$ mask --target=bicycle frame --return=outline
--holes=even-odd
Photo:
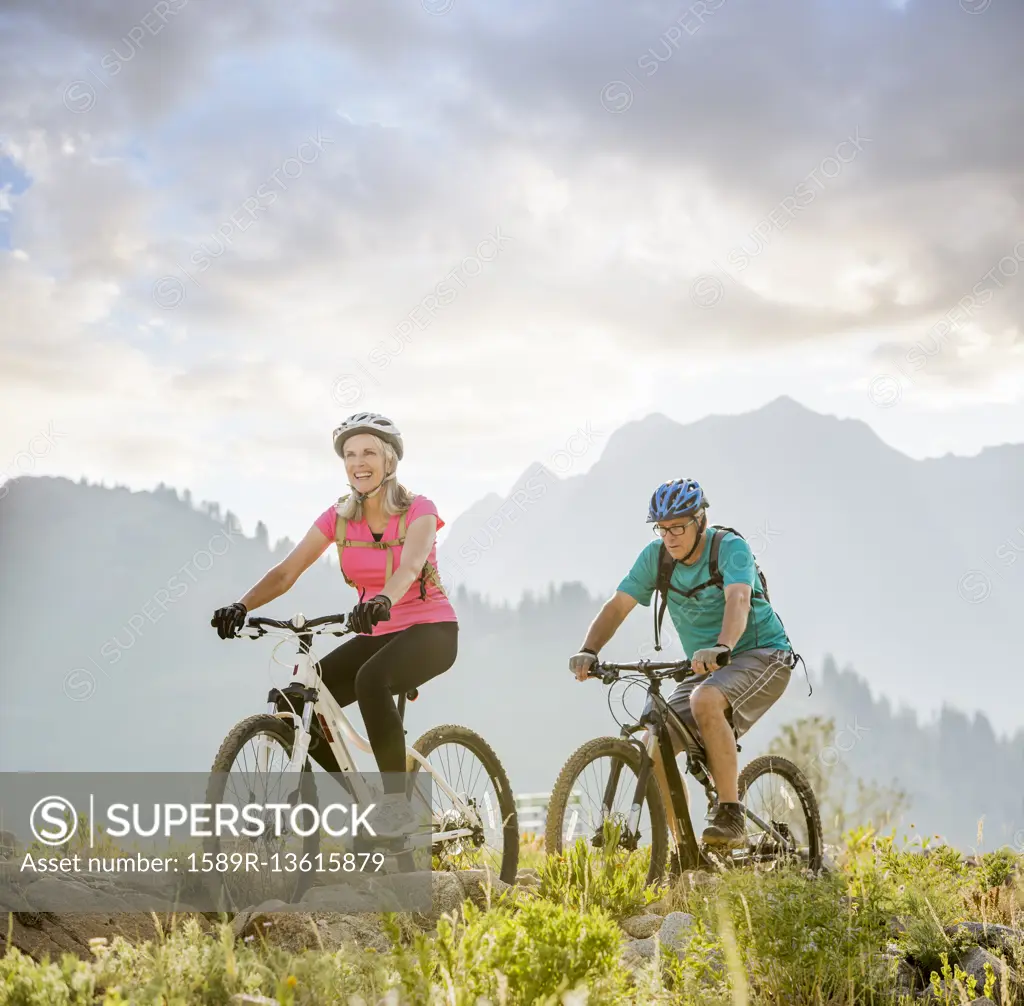
[[[267,713],[273,716],[292,719],[295,732],[291,755],[284,769],[285,773],[300,772],[307,758],[312,737],[311,726],[314,715],[341,773],[348,775],[353,796],[362,803],[372,803],[374,795],[359,773],[345,739],[367,754],[373,754],[368,740],[359,734],[329,691],[323,687],[318,665],[311,651],[312,637],[319,634],[345,635],[345,631],[333,629],[278,629],[262,627],[260,633],[252,634],[243,629],[238,634],[257,639],[261,634],[272,634],[284,639],[297,639],[299,647],[291,681],[284,689],[272,688],[268,695]],[[405,753],[431,775],[432,783],[452,801],[453,806],[470,820],[478,820],[478,812],[464,801],[418,751],[407,745]],[[473,835],[473,829],[464,828],[431,833],[432,843]],[[257,753],[258,764],[269,762],[272,741],[264,736]],[[302,627],[307,621],[298,613],[291,619],[292,625]],[[488,815],[493,821],[494,811],[484,793]],[[296,698],[302,705],[301,716],[295,714]],[[400,707],[404,713],[405,696],[400,698]]]
[[[653,770],[653,758],[656,747],[660,753],[669,790],[670,806],[667,810],[674,815],[682,833],[682,846],[677,845],[674,830],[670,828],[670,841],[677,849],[681,869],[697,869],[703,859],[692,824],[686,787],[678,767],[669,729],[669,716],[673,721],[674,726],[682,732],[689,752],[699,749],[699,744],[691,733],[672,711],[660,691],[660,680],[649,680],[648,702],[638,724],[631,726],[624,726],[621,733],[624,739],[637,746],[641,753],[641,767],[626,827],[631,835],[636,833],[649,779]],[[605,808],[610,807],[617,785],[621,765],[615,765],[610,774],[604,801]],[[706,781],[705,788],[710,799],[714,791]],[[640,740],[631,735],[643,730],[643,736]]]
[[[704,759],[703,743],[675,713],[661,694],[661,680],[657,677],[648,677],[648,700],[637,724],[622,727],[621,736],[639,749],[641,756],[641,767],[626,825],[628,835],[636,834],[649,779],[653,769],[653,758],[656,747],[660,754],[669,790],[670,806],[667,810],[674,815],[682,833],[682,845],[676,842],[674,830],[670,828],[670,842],[677,848],[680,870],[690,870],[711,865],[716,866],[701,849],[692,826],[687,790],[677,763],[670,730],[675,729],[683,739],[688,771],[702,784],[710,803],[717,799],[717,792]],[[783,835],[770,823],[765,821],[741,804],[744,816],[782,845],[792,845],[792,840]],[[603,801],[602,813],[606,814],[612,805],[622,766],[615,763],[610,773]],[[642,740],[632,736],[643,730]]]

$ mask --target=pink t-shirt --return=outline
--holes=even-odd
[[[421,601],[418,578],[401,599],[392,605],[390,619],[373,627],[372,635],[381,635],[400,631],[414,624],[457,621],[457,616],[449,600],[430,580],[426,580],[426,599]],[[362,598],[367,600],[384,589],[386,569],[386,549],[345,546],[343,557],[345,575],[358,586]],[[406,534],[415,519],[424,515],[436,515],[438,531],[444,526],[433,502],[424,496],[418,494],[409,508],[406,519]],[[336,533],[337,512],[335,503],[315,520],[315,526],[333,541]],[[346,538],[350,541],[375,541],[365,520],[348,522]],[[398,539],[398,514],[391,516],[381,541]],[[392,551],[392,574],[398,569],[401,561],[402,546],[393,546]],[[436,540],[427,560],[436,567]]]

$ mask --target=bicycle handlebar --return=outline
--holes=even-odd
[[[645,660],[627,663],[598,662],[587,676],[597,678],[606,684],[611,684],[618,680],[622,672],[639,672],[652,681],[672,678],[679,682],[694,675],[691,661],[687,660],[671,662],[656,662]],[[730,660],[730,654],[726,652],[718,653],[717,666],[723,666]]]
[[[236,633],[236,637],[246,636],[254,639],[266,635],[266,628],[275,628],[287,630],[299,635],[307,633],[320,634],[314,630],[319,630],[328,625],[344,625],[348,616],[344,614],[334,614],[306,620],[302,615],[294,616],[292,620],[285,621],[259,616],[252,616],[248,618],[244,627]],[[338,636],[346,634],[353,630],[345,629],[341,631],[333,630],[328,633]],[[294,618],[302,618],[302,625],[295,625]],[[255,631],[251,634],[243,631],[247,628]]]

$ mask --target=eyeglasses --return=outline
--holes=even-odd
[[[668,527],[657,524],[653,524],[653,531],[656,536],[663,538],[667,536],[674,538],[682,535],[689,526],[697,522],[699,518],[694,518],[681,525]]]

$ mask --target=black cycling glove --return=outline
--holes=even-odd
[[[235,638],[235,633],[243,627],[247,613],[247,607],[239,601],[216,610],[211,621],[211,626],[216,628],[221,639],[230,638]]]
[[[347,627],[352,631],[362,634],[367,634],[371,632],[373,626],[379,622],[390,620],[391,600],[384,595],[377,595],[368,601],[357,603],[348,615]]]

